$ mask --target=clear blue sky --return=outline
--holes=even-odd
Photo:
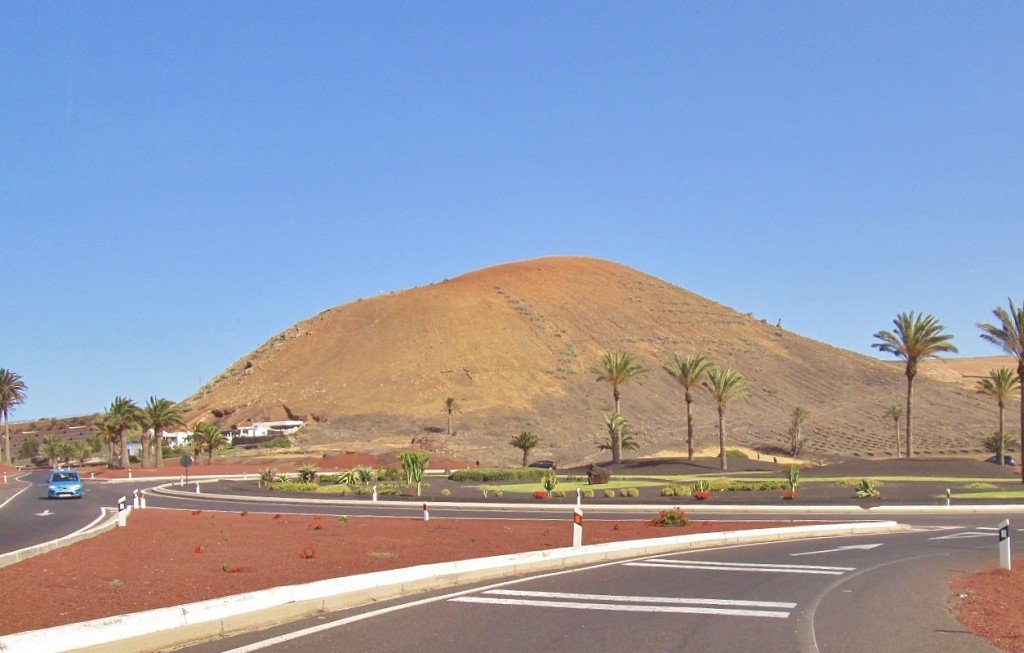
[[[3,259],[0,365],[20,373],[30,389],[14,420],[102,411],[116,395],[180,399],[287,326],[327,308],[379,293],[422,285],[494,264],[560,253],[612,259],[816,340],[874,356],[872,335],[906,309],[932,313],[947,325],[963,355],[995,355],[974,326],[1010,297],[1024,301],[1020,255],[1024,229],[1024,5],[1020,2],[586,2],[8,2],[0,13],[0,242]]]

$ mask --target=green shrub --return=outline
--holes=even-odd
[[[671,497],[677,495],[673,487],[665,486],[667,487],[663,487],[660,494],[665,497]]]
[[[299,481],[303,483],[315,483],[318,473],[317,467],[313,465],[306,465],[298,468],[298,473]]]
[[[284,480],[282,481],[278,481],[268,485],[269,489],[277,491],[294,492],[315,492],[319,486],[315,483],[290,481],[291,480]]]
[[[501,498],[503,495],[503,491],[500,489],[496,489],[493,491],[493,495],[497,498]]]
[[[558,479],[555,473],[551,471],[547,471],[541,481],[542,486],[550,495],[558,483]]]
[[[376,470],[375,474],[376,480],[388,482],[396,482],[404,480],[403,470],[399,468],[391,467],[387,468],[383,468]]]
[[[550,496],[555,497],[560,497],[564,498],[565,494],[564,490],[552,489],[554,490],[549,490]]]
[[[317,493],[326,494],[334,494],[344,496],[351,492],[351,488],[348,485],[334,484],[328,485],[318,485]]]
[[[604,490],[604,496],[607,498],[614,498],[616,495],[615,490],[611,489],[608,489]]]
[[[259,472],[260,484],[262,486],[267,487],[277,481],[278,474],[273,468],[267,468]]]
[[[589,488],[583,489],[582,496],[582,497],[587,498],[593,498],[595,495],[593,490]]]
[[[291,446],[291,442],[286,437],[280,436],[269,441],[259,444],[260,448],[270,449],[275,448],[288,448]]]
[[[450,489],[446,488],[445,488],[441,490],[441,496],[444,497],[450,497],[451,493]]]
[[[874,482],[868,479],[862,479],[857,486],[856,495],[859,498],[870,498],[880,496],[878,491]]]
[[[741,450],[735,449],[727,449],[726,456],[732,458],[739,458],[748,459],[749,457],[747,453]]]
[[[457,470],[448,476],[448,480],[459,482],[488,482],[511,481],[541,481],[549,470],[534,468],[474,468],[470,469]]]

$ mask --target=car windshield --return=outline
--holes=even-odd
[[[70,472],[64,473],[56,473],[52,475],[51,481],[55,482],[70,481],[77,481],[78,477],[76,473]]]

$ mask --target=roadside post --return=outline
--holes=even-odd
[[[134,488],[133,493],[133,509],[140,509],[140,503],[139,490]]]
[[[197,482],[195,484],[196,488],[195,491],[197,494],[201,493],[200,484],[201,483]]]
[[[1011,569],[1010,545],[1009,524],[1009,520],[1007,519],[1002,521],[999,528],[999,547],[1000,567],[1007,570]]]
[[[578,488],[576,489],[577,495],[577,499],[576,504],[577,506],[581,505],[581,490],[582,489]]]
[[[583,513],[581,507],[575,507],[573,513],[573,549],[582,546],[582,533]]]
[[[423,520],[425,521],[429,521],[429,513],[428,508],[426,503],[424,503],[423,506]]]
[[[141,509],[145,509],[147,508],[146,501],[146,495],[145,490],[141,490],[139,495],[140,499],[140,507]]]
[[[117,506],[118,510],[118,527],[125,527],[127,519],[127,500],[126,496],[121,496],[118,500]]]
[[[372,494],[372,501],[376,503],[378,499],[377,484],[373,485]]]
[[[951,491],[948,487],[947,489],[946,496],[946,505],[948,508],[951,504]]]

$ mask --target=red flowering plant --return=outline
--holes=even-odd
[[[534,498],[539,499],[546,499],[548,496],[548,492],[541,490],[539,491],[535,491],[533,494]]]
[[[704,500],[710,497],[711,484],[707,481],[702,479],[695,482],[693,487],[692,496],[695,500]]]
[[[651,520],[644,522],[646,526],[661,527],[684,527],[688,525],[689,521],[685,516],[684,512],[680,507],[675,507],[670,509],[664,510]]]

